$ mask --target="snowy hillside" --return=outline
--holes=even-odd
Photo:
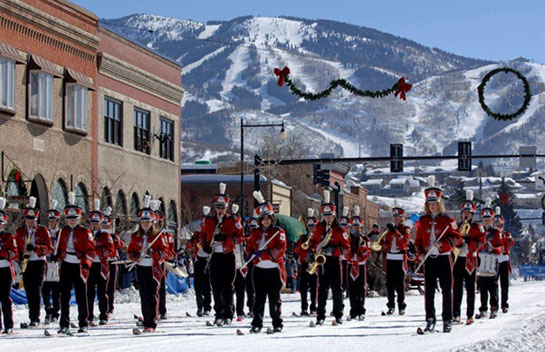
[[[204,326],[207,318],[187,317],[186,312],[195,315],[195,305],[193,295],[178,297],[167,295],[168,320],[159,322],[157,333],[135,337],[131,331],[135,324],[132,314],[141,314],[137,291],[121,295],[116,306],[115,316],[109,325],[90,328],[88,337],[43,337],[43,328],[27,330],[15,329],[15,336],[0,336],[0,348],[4,351],[72,351],[87,352],[128,351],[132,352],[153,350],[158,351],[255,351],[257,347],[261,351],[360,351],[364,345],[365,350],[387,352],[455,351],[464,352],[482,351],[495,352],[513,351],[524,352],[542,351],[545,343],[545,286],[542,281],[524,282],[512,281],[510,296],[510,310],[508,314],[499,314],[498,318],[478,320],[471,326],[455,326],[450,334],[438,333],[422,336],[416,334],[417,327],[424,325],[424,297],[412,291],[406,298],[407,308],[405,316],[382,317],[380,312],[386,309],[386,297],[366,298],[366,321],[350,321],[338,326],[331,326],[331,318],[327,317],[325,326],[308,328],[310,318],[300,318],[292,316],[292,312],[300,312],[300,303],[298,295],[283,295],[283,307],[284,329],[281,333],[270,335],[265,334],[249,335],[250,321],[246,319],[221,328]],[[15,316],[16,326],[27,318],[27,309],[16,305]],[[436,306],[439,318],[441,309],[440,295],[436,295]],[[77,308],[71,307],[72,321],[76,318]],[[236,329],[244,331],[246,336],[236,336]],[[265,327],[272,323],[266,312]],[[345,314],[349,303],[345,299]],[[465,312],[465,301],[461,309]]]
[[[206,153],[219,154],[225,159],[239,143],[239,123],[241,117],[260,122],[286,120],[291,132],[308,146],[308,153],[333,152],[341,156],[386,155],[390,143],[405,143],[406,154],[453,152],[457,140],[476,140],[475,152],[494,152],[515,151],[519,144],[543,144],[545,128],[543,104],[545,100],[545,67],[520,59],[498,64],[462,57],[372,29],[333,21],[291,18],[243,17],[224,22],[199,23],[194,21],[150,15],[134,15],[122,18],[103,20],[103,25],[174,59],[184,66],[182,84],[186,91],[183,103],[183,140],[191,143],[191,150],[183,155],[184,161],[190,161]],[[485,115],[478,102],[476,88],[485,74],[496,67],[505,65],[516,68],[528,77],[534,97],[525,115],[514,121],[498,122]],[[383,99],[359,98],[338,89],[328,99],[312,102],[299,101],[286,87],[278,87],[272,71],[275,67],[290,66],[291,75],[300,87],[313,91],[323,90],[333,78],[345,78],[359,87],[369,89],[382,89],[392,86],[402,75],[415,84],[406,102],[390,97]],[[487,103],[496,111],[511,112],[517,109],[522,99],[521,83],[511,77],[498,75],[487,86]],[[256,141],[272,132],[264,129],[247,129],[247,137]],[[246,146],[250,155],[261,147],[259,143]]]

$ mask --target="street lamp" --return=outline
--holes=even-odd
[[[240,168],[241,168],[240,173],[240,210],[241,218],[244,219],[244,128],[272,127],[281,127],[279,138],[281,141],[285,141],[287,136],[286,131],[284,126],[284,122],[276,124],[244,124],[243,117],[240,120],[240,127],[241,125],[240,134],[241,147],[240,154],[240,158],[241,163]]]

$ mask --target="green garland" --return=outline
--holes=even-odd
[[[298,88],[289,76],[290,72],[289,67],[285,67],[282,70],[278,68],[274,69],[274,73],[278,78],[278,85],[281,86],[285,82],[293,94],[303,99],[312,101],[328,97],[335,88],[341,87],[353,94],[362,97],[379,98],[383,98],[393,93],[397,98],[398,94],[401,100],[406,100],[406,93],[412,88],[412,84],[406,83],[404,76],[390,88],[378,91],[362,90],[356,87],[344,79],[337,79],[331,81],[328,88],[318,93],[304,92]]]
[[[354,86],[350,83],[344,79],[337,79],[330,82],[329,88],[317,93],[304,92],[299,89],[287,75],[285,81],[287,85],[290,89],[292,93],[306,100],[312,101],[324,98],[329,96],[333,90],[340,86],[351,93],[362,97],[379,98],[383,98],[393,93],[397,90],[397,83],[390,88],[378,91],[362,90]]]
[[[482,81],[478,87],[478,97],[482,108],[487,114],[495,119],[500,120],[511,120],[517,117],[525,112],[529,105],[531,98],[531,94],[529,82],[523,74],[516,70],[508,67],[501,67],[503,68],[494,69],[484,76]],[[500,72],[508,73],[510,72],[514,74],[523,82],[525,93],[524,101],[522,105],[519,110],[514,113],[510,114],[506,114],[498,113],[491,111],[487,104],[485,102],[484,92],[486,85],[491,78],[491,77]]]

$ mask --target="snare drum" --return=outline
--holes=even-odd
[[[51,282],[59,282],[60,280],[60,264],[57,262],[47,262],[47,269],[44,281]]]
[[[497,255],[489,253],[479,253],[479,260],[480,258],[479,266],[477,272],[477,276],[488,277],[493,277],[497,275],[499,266],[498,261]]]

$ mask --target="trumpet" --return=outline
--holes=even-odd
[[[466,237],[470,230],[471,226],[466,220],[461,227],[460,232],[462,236],[462,237]],[[461,250],[463,246],[462,244],[462,247],[456,247],[453,252],[454,254],[454,262],[455,264],[457,260]]]
[[[312,234],[309,233],[307,236],[308,236],[307,240],[301,245],[302,249],[307,250],[309,249],[311,237],[312,237]]]
[[[380,242],[387,233],[390,230],[387,228],[381,233],[375,241],[373,241],[370,247],[373,251],[378,252],[382,250],[382,245],[381,247]]]

